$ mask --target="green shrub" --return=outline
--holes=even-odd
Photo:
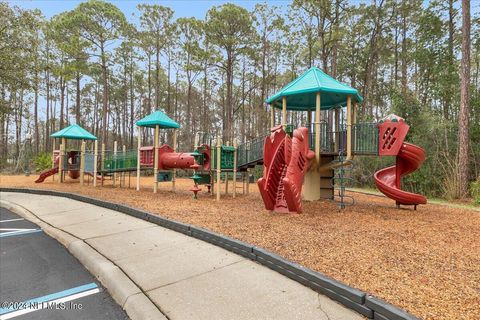
[[[476,205],[480,205],[480,176],[476,181],[471,183],[470,189],[473,199],[474,204]]]
[[[37,155],[34,160],[35,168],[36,172],[40,172],[50,168],[52,167],[52,157],[50,153],[48,153],[44,152]]]

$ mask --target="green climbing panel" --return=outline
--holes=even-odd
[[[197,171],[196,176],[198,176],[197,183],[200,185],[210,184],[211,182],[211,178],[209,173],[198,173]]]
[[[221,158],[220,167],[222,170],[225,169],[233,169],[234,165],[234,160],[235,148],[232,146],[221,146],[220,150],[221,154]],[[217,169],[217,149],[215,146],[213,149],[212,147],[211,157],[213,161],[213,168]]]
[[[103,170],[106,171],[122,171],[135,170],[137,167],[137,150],[131,150],[124,153],[119,151],[116,155],[112,152],[106,152],[105,155]]]

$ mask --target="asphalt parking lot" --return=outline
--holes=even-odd
[[[38,226],[3,208],[0,208],[0,320],[9,319],[128,319],[127,315],[100,284],[63,246],[43,232]]]

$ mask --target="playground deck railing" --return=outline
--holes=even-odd
[[[378,155],[378,147],[379,131],[376,123],[358,123],[352,125],[352,153],[358,155]],[[328,124],[325,122],[320,123],[320,135],[321,143],[320,147],[321,153],[330,153],[337,154],[342,151],[345,152],[347,145],[347,134],[346,125],[341,125],[338,130],[329,130]],[[313,129],[309,134],[309,143],[311,150],[315,150],[315,133]]]
[[[343,149],[346,143],[346,131],[345,126],[341,126],[338,130],[330,130],[327,122],[323,120],[320,124],[320,149],[321,153],[334,153],[339,151]],[[309,130],[309,145],[311,150],[315,150],[315,127],[313,126],[313,130]],[[337,149],[336,144],[338,144],[338,148]],[[338,143],[336,142],[338,138]]]
[[[378,155],[379,131],[377,123],[358,123],[353,125],[352,126],[352,133],[353,149],[353,153],[357,155]]]
[[[80,153],[77,154],[73,156],[69,156],[68,154],[65,154],[61,157],[63,157],[62,162],[62,170],[64,171],[68,171],[73,170],[71,171],[79,170],[80,168]]]
[[[244,143],[239,145],[237,151],[237,167],[243,167],[253,163],[257,163],[263,160],[263,149],[265,141],[266,136],[260,136]]]
[[[116,154],[112,151],[105,152],[105,155],[103,161],[103,171],[107,172],[126,171],[136,170],[137,166],[137,150],[129,150],[125,152],[121,151],[116,153]]]

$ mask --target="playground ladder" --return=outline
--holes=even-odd
[[[345,194],[346,185],[353,182],[353,179],[350,177],[353,169],[353,161],[348,165],[344,165],[334,168],[334,176],[332,179],[332,184],[334,191],[333,201],[339,203],[339,208],[343,209],[347,206],[355,204],[355,199],[351,196]],[[345,157],[344,152],[340,152],[338,159],[333,162],[339,163],[343,163],[345,161]],[[347,199],[349,201],[344,201]]]

